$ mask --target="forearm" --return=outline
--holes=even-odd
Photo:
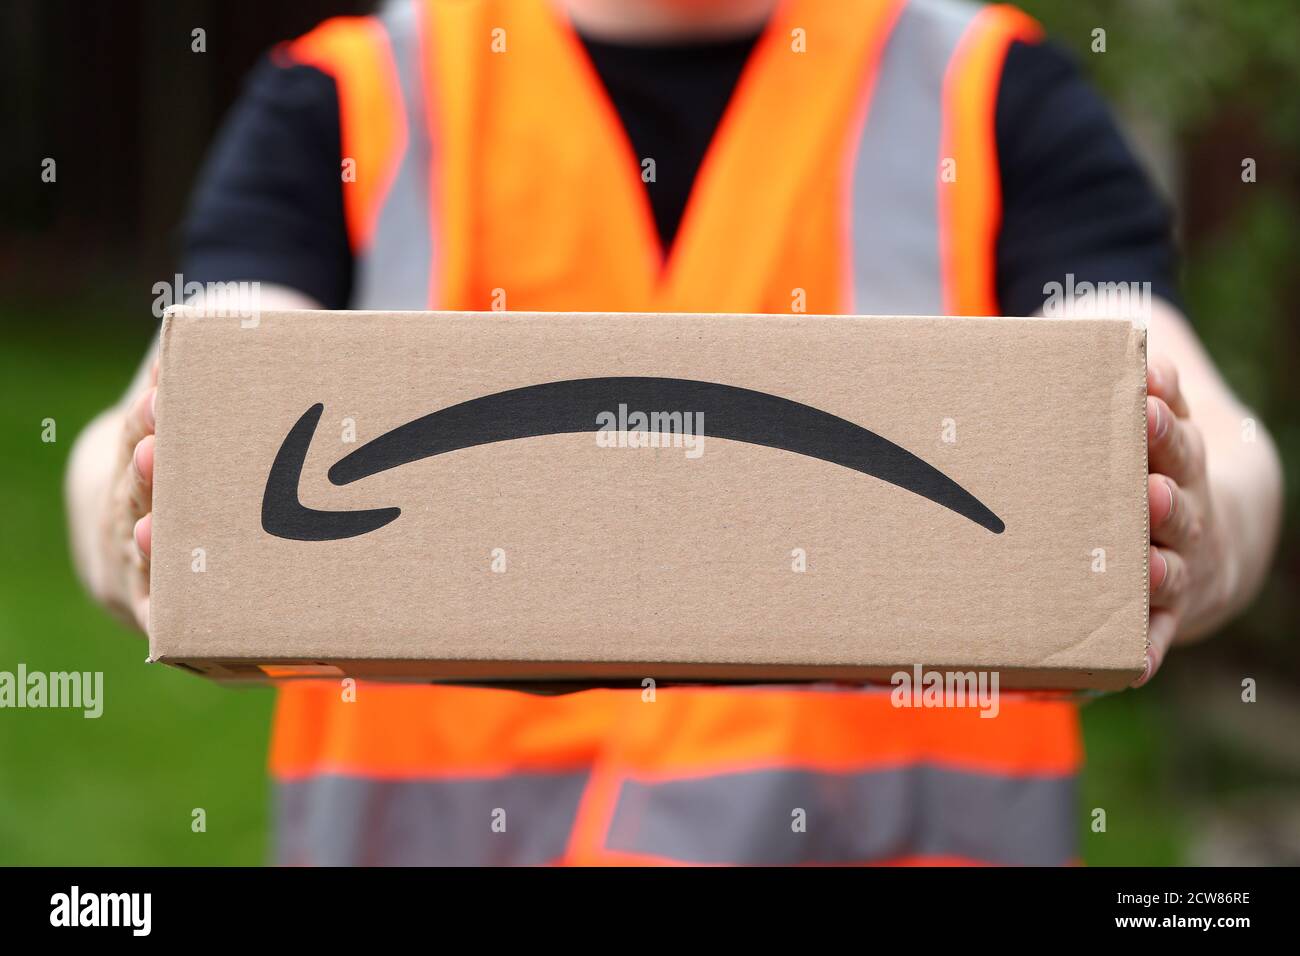
[[[1211,633],[1242,611],[1258,593],[1266,578],[1278,537],[1281,521],[1283,492],[1280,459],[1272,439],[1263,425],[1242,405],[1239,416],[1218,426],[1207,437],[1207,463],[1212,499],[1224,525],[1233,530],[1227,541],[1230,556],[1225,591],[1199,619],[1187,621],[1179,639],[1194,639]]]

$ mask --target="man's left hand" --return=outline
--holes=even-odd
[[[1147,418],[1149,471],[1148,484],[1151,544],[1149,559],[1150,607],[1149,640],[1146,669],[1134,686],[1142,686],[1156,673],[1185,621],[1210,612],[1227,600],[1232,591],[1232,555],[1225,533],[1217,520],[1206,468],[1206,446],[1200,428],[1190,419],[1187,404],[1180,390],[1177,369],[1170,361],[1153,357],[1148,368]]]

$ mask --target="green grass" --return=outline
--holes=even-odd
[[[66,459],[78,430],[125,388],[152,334],[148,324],[108,315],[91,324],[65,315],[42,315],[40,321],[12,312],[1,316],[5,329],[0,361],[0,500],[5,502],[4,530],[0,538],[0,669],[103,671],[105,704],[102,718],[88,721],[76,710],[0,710],[0,864],[256,864],[266,860],[267,795],[264,765],[272,692],[223,688],[186,673],[144,663],[146,644],[92,604],[77,585],[68,557],[61,485]],[[1141,694],[1124,694],[1092,702],[1084,709],[1090,767],[1084,791],[1082,828],[1094,807],[1106,809],[1107,831],[1085,835],[1083,847],[1088,863],[1179,863],[1185,827],[1176,811],[1161,691],[1157,686]],[[41,421],[55,418],[57,442],[41,442]],[[207,832],[191,832],[192,810],[206,810]]]

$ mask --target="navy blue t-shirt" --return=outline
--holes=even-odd
[[[996,104],[996,142],[1001,166],[1003,219],[996,252],[997,290],[1004,315],[1029,315],[1042,308],[1045,284],[1073,273],[1077,282],[1150,282],[1153,294],[1177,302],[1176,261],[1169,211],[1126,145],[1107,107],[1065,53],[1053,45],[1013,43],[1008,52]],[[348,308],[354,266],[344,225],[338,97],[333,78],[312,67],[282,63],[268,57],[253,72],[242,96],[225,121],[196,187],[183,232],[182,268],[188,282],[257,281],[286,285],[311,296],[327,308]],[[656,157],[656,181],[646,186],[662,246],[670,248],[698,168],[758,34],[729,40],[649,45],[614,43],[584,38],[587,50],[638,155]]]

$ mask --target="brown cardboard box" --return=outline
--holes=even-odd
[[[264,312],[255,322],[176,309],[164,320],[158,413],[150,658],[228,680],[325,674],[439,680],[531,681],[884,679],[911,666],[999,671],[1002,687],[1120,688],[1143,669],[1147,614],[1145,331],[1126,320],[630,314]],[[634,413],[679,413],[643,423]]]

